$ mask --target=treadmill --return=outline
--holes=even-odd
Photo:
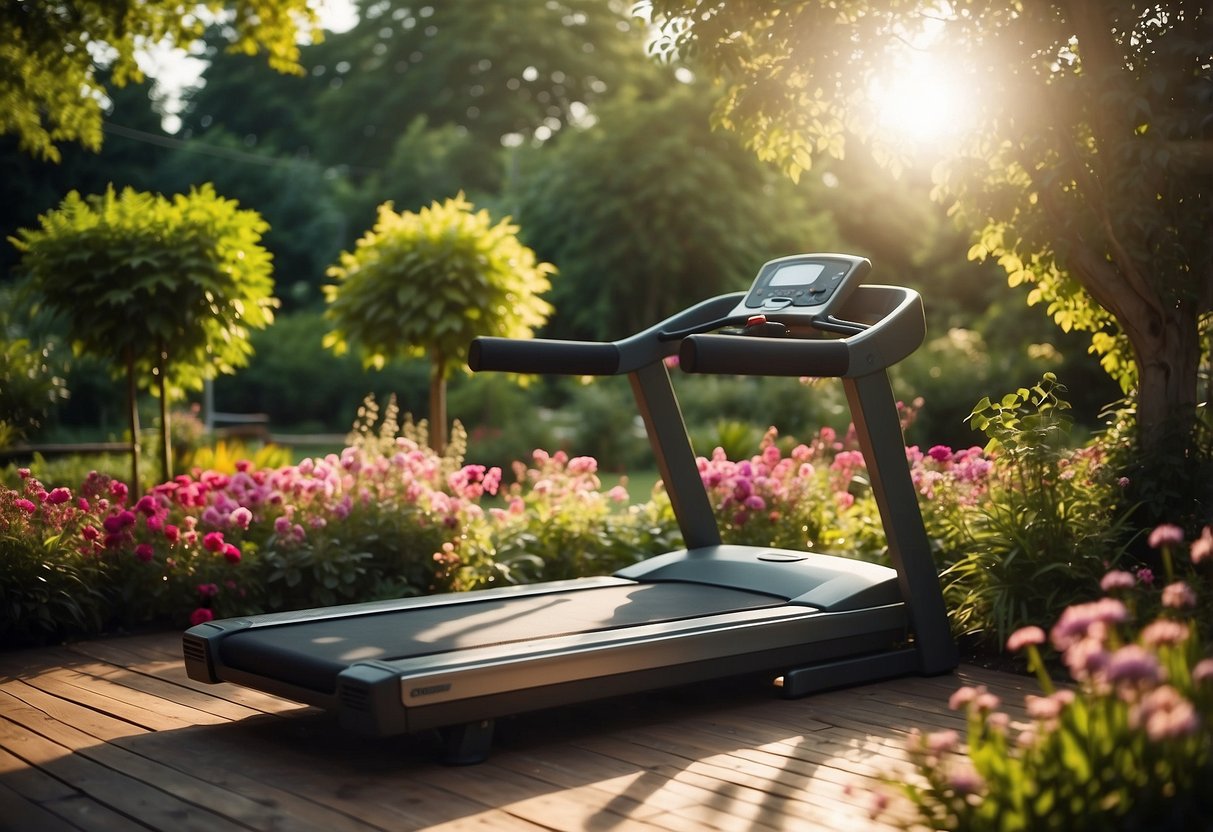
[[[475,763],[488,756],[495,717],[623,694],[746,674],[768,673],[786,698],[906,674],[942,674],[956,667],[957,655],[911,478],[887,368],[916,350],[926,334],[921,298],[913,289],[862,283],[872,268],[866,258],[830,253],[782,257],[762,265],[749,290],[711,298],[631,337],[611,342],[477,338],[467,360],[473,371],[628,376],[686,547],[650,558],[610,575],[216,620],[191,627],[182,638],[188,677],[208,683],[232,682],[335,711],[342,727],[380,737],[440,729],[446,763]],[[678,405],[665,360],[676,355],[685,373],[841,378],[888,541],[889,567],[826,553],[723,544]]]

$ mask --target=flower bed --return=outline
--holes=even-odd
[[[1166,581],[1157,581],[1150,570],[1108,572],[1101,584],[1106,596],[1066,608],[1048,633],[1036,625],[1020,629],[1008,639],[1009,650],[1025,653],[1042,689],[1024,700],[1028,721],[1016,723],[1001,707],[1000,699],[985,689],[963,687],[950,698],[950,708],[967,712],[967,742],[952,730],[912,737],[911,754],[921,780],[904,787],[930,829],[967,830],[1205,830],[1213,828],[1213,796],[1208,787],[1213,777],[1213,658],[1208,658],[1202,635],[1208,632],[1210,572],[1213,567],[1213,533],[1208,526],[1189,546],[1179,528],[1168,525],[1155,529],[1149,541],[1160,553]],[[1069,684],[1059,686],[1047,671],[1042,652],[1051,647],[1069,673]]]

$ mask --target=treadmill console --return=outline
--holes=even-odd
[[[737,315],[757,315],[782,312],[812,318],[824,317],[837,310],[871,271],[871,263],[865,258],[849,255],[831,254],[802,254],[772,260],[763,265],[741,304],[733,312]]]

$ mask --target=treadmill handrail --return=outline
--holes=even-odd
[[[688,373],[780,376],[857,377],[888,368],[911,354],[925,339],[925,319],[920,295],[914,290],[897,286],[865,285],[858,288],[839,316],[874,317],[863,331],[841,338],[806,338],[788,337],[762,338],[721,334],[695,334],[685,337],[680,347],[680,369]],[[768,320],[780,322],[780,314],[767,315]]]
[[[625,374],[677,354],[678,342],[660,338],[660,333],[674,329],[688,328],[715,320],[728,313],[745,295],[739,292],[711,298],[685,310],[637,334],[612,342],[579,341],[548,339],[518,339],[484,336],[474,339],[469,349],[468,364],[473,371],[499,371],[529,374],[554,374],[600,376]]]
[[[804,338],[800,337],[765,338],[722,334],[690,334],[680,339],[670,339],[668,333],[712,324],[734,310],[744,293],[733,293],[709,299],[628,338],[608,342],[477,337],[469,347],[468,364],[473,371],[500,371],[522,373],[603,376],[625,374],[677,354],[682,370],[693,373],[786,376],[851,377],[885,369],[911,354],[925,339],[925,322],[920,295],[914,290],[899,286],[859,285],[839,314],[864,323],[865,330],[843,337]],[[807,324],[790,310],[788,315],[767,314],[768,320],[779,322],[784,319],[803,331]]]

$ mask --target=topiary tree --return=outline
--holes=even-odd
[[[446,443],[446,382],[453,368],[462,364],[469,341],[478,336],[525,338],[546,321],[552,307],[539,296],[550,288],[548,276],[556,271],[551,264],[538,261],[533,251],[516,238],[519,229],[507,218],[493,225],[487,211],[476,211],[463,194],[415,212],[395,213],[391,201],[380,206],[376,225],[357,241],[354,252],[344,252],[327,273],[338,282],[324,287],[332,329],[323,340],[340,355],[356,343],[365,366],[379,368],[391,359],[428,356],[431,364],[429,415],[431,446],[441,453]]]
[[[201,389],[203,380],[245,365],[251,350],[248,340],[249,328],[264,328],[272,322],[277,299],[272,296],[271,257],[259,242],[268,226],[255,211],[239,209],[235,201],[218,196],[209,184],[172,198],[130,189],[83,197],[73,190],[56,209],[41,216],[39,229],[22,229],[9,240],[22,252],[21,264],[36,302],[67,324],[74,351],[113,360],[127,379],[130,418],[133,486],[138,487],[138,416],[135,396],[140,385],[154,387],[160,398],[163,478],[171,475],[168,402],[188,389]]]

